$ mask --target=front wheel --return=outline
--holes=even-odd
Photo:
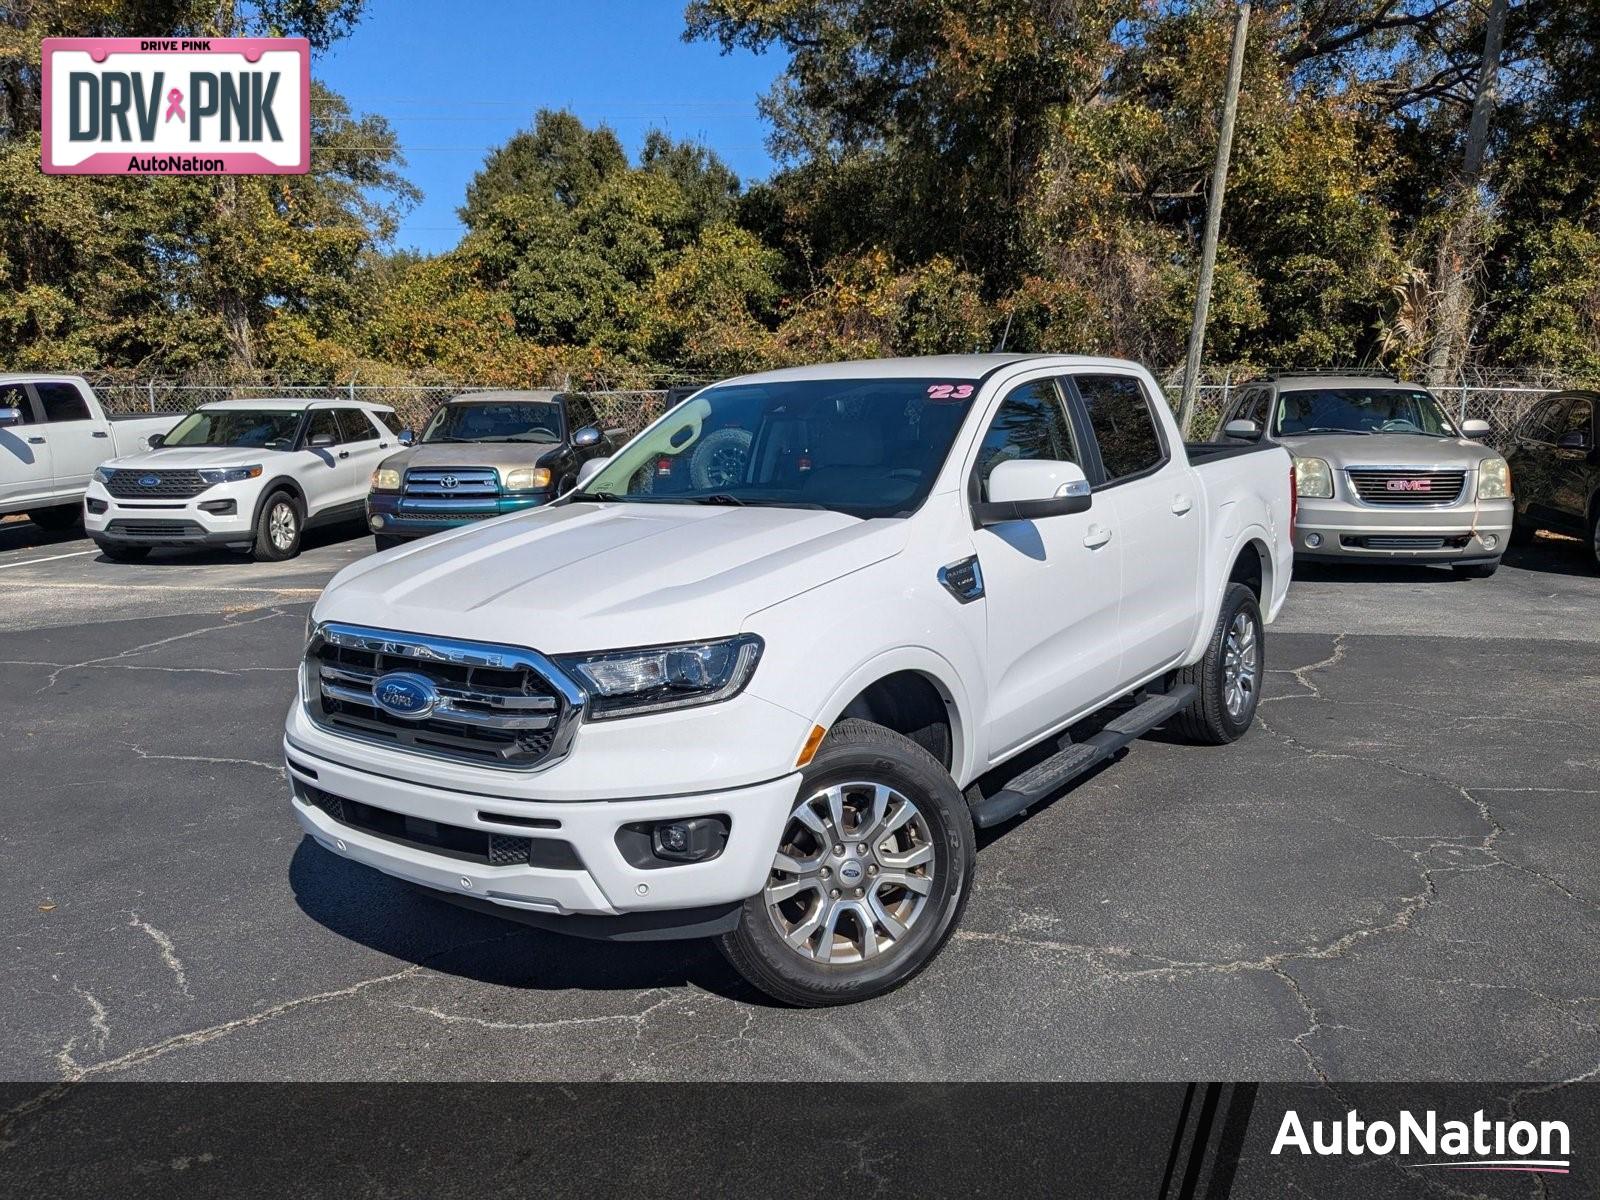
[[[1175,721],[1183,736],[1198,743],[1218,745],[1232,742],[1244,734],[1254,718],[1265,670],[1263,622],[1255,594],[1242,584],[1230,583],[1225,591],[1218,619],[1202,661],[1179,672],[1180,682],[1197,686],[1198,694],[1192,703]]]
[[[106,541],[96,543],[103,555],[111,561],[130,563],[143,561],[150,555],[151,547],[147,546]]]
[[[30,511],[26,514],[31,522],[46,532],[63,532],[76,526],[82,521],[82,509],[74,504],[73,506],[59,506]]]
[[[1488,563],[1466,564],[1452,566],[1452,572],[1458,578],[1467,578],[1478,579],[1491,577],[1495,574],[1499,566],[1499,561]]]
[[[908,982],[934,958],[958,922],[969,892],[975,861],[975,842],[970,810],[947,770],[915,742],[880,726],[853,718],[836,724],[805,773],[798,801],[785,826],[763,891],[745,902],[738,926],[719,940],[730,963],[757,988],[781,1002],[809,1007],[851,1003],[882,995]]]
[[[299,551],[303,522],[300,506],[292,494],[280,490],[269,496],[257,519],[252,556],[259,561],[281,561],[294,557]]]

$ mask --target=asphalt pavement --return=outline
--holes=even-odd
[[[1417,568],[1306,568],[1268,642],[1268,684],[1257,727],[1233,747],[1196,749],[1154,734],[1115,763],[985,840],[965,924],[932,967],[901,992],[849,1009],[795,1012],[766,1003],[702,943],[613,946],[559,937],[461,910],[320,850],[293,823],[277,744],[311,601],[335,571],[371,551],[355,530],[325,532],[288,565],[159,553],[143,564],[109,563],[87,541],[0,523],[0,939],[0,1078],[12,1080],[643,1079],[649,1080],[1314,1079],[1561,1080],[1600,1073],[1600,856],[1593,850],[1600,793],[1600,584],[1574,543],[1543,540],[1484,581]]]

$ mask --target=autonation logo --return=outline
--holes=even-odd
[[[1354,1108],[1338,1121],[1312,1120],[1309,1133],[1296,1110],[1286,1111],[1270,1153],[1276,1156],[1294,1150],[1305,1156],[1331,1157],[1373,1155],[1421,1156],[1422,1161],[1408,1162],[1403,1165],[1477,1171],[1505,1171],[1564,1175],[1570,1172],[1570,1132],[1566,1123],[1558,1120],[1542,1122],[1489,1120],[1481,1109],[1469,1121],[1453,1120],[1440,1121],[1437,1113],[1429,1109],[1420,1119],[1409,1110],[1400,1110],[1396,1121],[1364,1121]]]

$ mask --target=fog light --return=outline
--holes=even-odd
[[[107,502],[91,497],[86,499],[87,511],[94,514],[104,514],[108,508]]]
[[[237,511],[237,504],[235,499],[220,499],[202,502],[199,506],[200,510],[213,515],[235,515]]]
[[[1483,534],[1480,539],[1484,547],[1489,550],[1494,550],[1498,544],[1498,539],[1496,535],[1492,534]]]
[[[1318,547],[1322,544],[1322,537],[1319,533],[1313,532],[1307,534],[1305,538],[1305,543],[1308,548],[1314,549]]]
[[[385,519],[380,515],[373,515],[370,519],[370,527],[375,530],[379,530],[383,528],[385,524]]]
[[[713,817],[698,817],[655,825],[652,835],[652,851],[656,857],[677,862],[696,862],[708,860],[721,852],[727,836],[727,826],[721,819]]]

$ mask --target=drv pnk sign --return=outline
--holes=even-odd
[[[54,174],[305,174],[309,168],[309,42],[301,38],[49,38],[42,41],[42,170]]]

